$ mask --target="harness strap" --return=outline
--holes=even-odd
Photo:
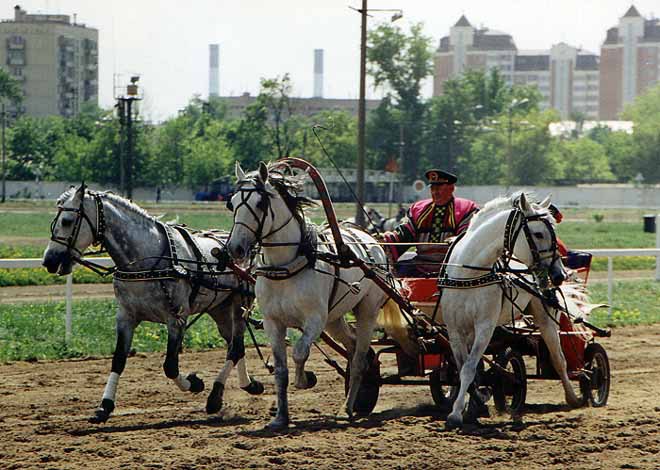
[[[289,279],[301,272],[309,266],[310,266],[310,260],[305,256],[298,256],[293,260],[287,264],[276,266],[260,266],[255,269],[254,276],[261,276],[271,280],[284,280]]]
[[[500,272],[492,271],[493,272],[474,278],[449,278],[448,276],[440,277],[437,282],[438,287],[458,289],[464,289],[488,286],[501,283],[503,280],[504,275]]]

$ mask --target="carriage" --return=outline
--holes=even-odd
[[[285,159],[286,164],[305,171],[317,187],[337,249],[337,260],[341,264],[358,266],[388,294],[401,308],[407,322],[407,331],[418,348],[413,353],[396,339],[386,333],[371,341],[368,357],[369,368],[363,376],[354,406],[357,414],[369,414],[377,403],[380,388],[384,385],[428,385],[435,404],[444,408],[450,407],[458,392],[460,382],[459,375],[438,306],[443,287],[438,287],[437,276],[422,278],[402,278],[403,289],[399,289],[374,273],[369,265],[355,258],[342,239],[332,205],[318,171],[308,163],[297,159]],[[519,414],[525,406],[528,380],[559,380],[550,357],[549,349],[531,315],[523,315],[507,324],[497,327],[479,365],[479,373],[475,385],[485,398],[492,396],[497,410]],[[561,348],[566,361],[566,370],[571,381],[577,384],[580,405],[603,406],[607,403],[610,385],[609,361],[605,349],[594,340],[599,337],[610,337],[610,331],[596,327],[583,318],[574,319],[569,314],[567,306],[549,298],[544,301],[558,310],[558,326]],[[573,252],[562,261],[585,283],[588,278],[591,262],[591,254]],[[350,353],[325,332],[320,335],[326,344],[350,362]],[[385,355],[394,355],[396,360],[396,374],[381,374],[381,364]],[[326,359],[344,378],[348,394],[351,374],[334,361]]]

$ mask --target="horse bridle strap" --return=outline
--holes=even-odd
[[[75,248],[75,244],[79,235],[83,220],[87,221],[93,236],[93,240],[92,245],[100,245],[103,249],[104,233],[106,228],[103,204],[100,194],[89,190],[85,189],[78,208],[58,207],[58,213],[51,223],[51,240],[62,245],[66,246],[68,250],[73,250],[80,253],[81,257],[85,255]],[[73,231],[69,237],[59,237],[55,236],[55,226],[59,218],[63,212],[74,212],[76,215]],[[85,192],[92,196],[95,202],[96,208],[96,222],[94,225],[84,209],[84,196]]]

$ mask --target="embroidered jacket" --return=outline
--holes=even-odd
[[[479,209],[475,202],[467,199],[459,198],[452,198],[448,203],[442,206],[434,204],[432,199],[421,200],[413,204],[408,211],[407,215],[392,232],[387,232],[384,236],[384,241],[392,243],[441,242],[447,238],[458,235],[466,230],[472,217]],[[406,251],[416,245],[389,245],[388,247],[395,261]],[[418,245],[417,250],[419,256],[433,256],[439,249],[430,245]]]

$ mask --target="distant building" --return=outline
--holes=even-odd
[[[305,116],[312,116],[320,112],[333,110],[349,112],[352,116],[357,116],[358,112],[358,99],[352,99],[307,98],[291,98],[291,104],[293,113]],[[233,119],[240,118],[248,106],[256,101],[256,97],[246,93],[240,96],[220,97],[221,101],[227,105],[227,111],[228,117]],[[382,100],[368,99],[364,101],[367,113],[377,108]]]
[[[98,104],[98,30],[78,23],[70,21],[70,15],[29,14],[16,5],[14,19],[0,21],[0,66],[21,83],[24,99],[18,110],[30,116],[59,115],[69,117],[79,113],[84,103]]]
[[[441,38],[435,57],[434,97],[442,94],[444,82],[457,77],[467,70],[478,70],[487,71],[494,68],[498,70],[507,84],[533,85],[537,87],[543,98],[540,104],[543,109],[556,108],[565,119],[573,112],[582,112],[588,117],[598,118],[599,59],[597,55],[562,43],[552,46],[551,50],[531,51],[522,51],[518,49],[511,35],[486,28],[474,28],[464,15],[458,21],[451,29],[449,36]]]
[[[600,119],[616,119],[618,115],[623,109],[624,105],[632,101],[647,88],[657,83],[660,78],[660,19],[644,19],[633,5],[620,20],[618,25],[607,30],[606,38],[601,48],[600,87]]]

